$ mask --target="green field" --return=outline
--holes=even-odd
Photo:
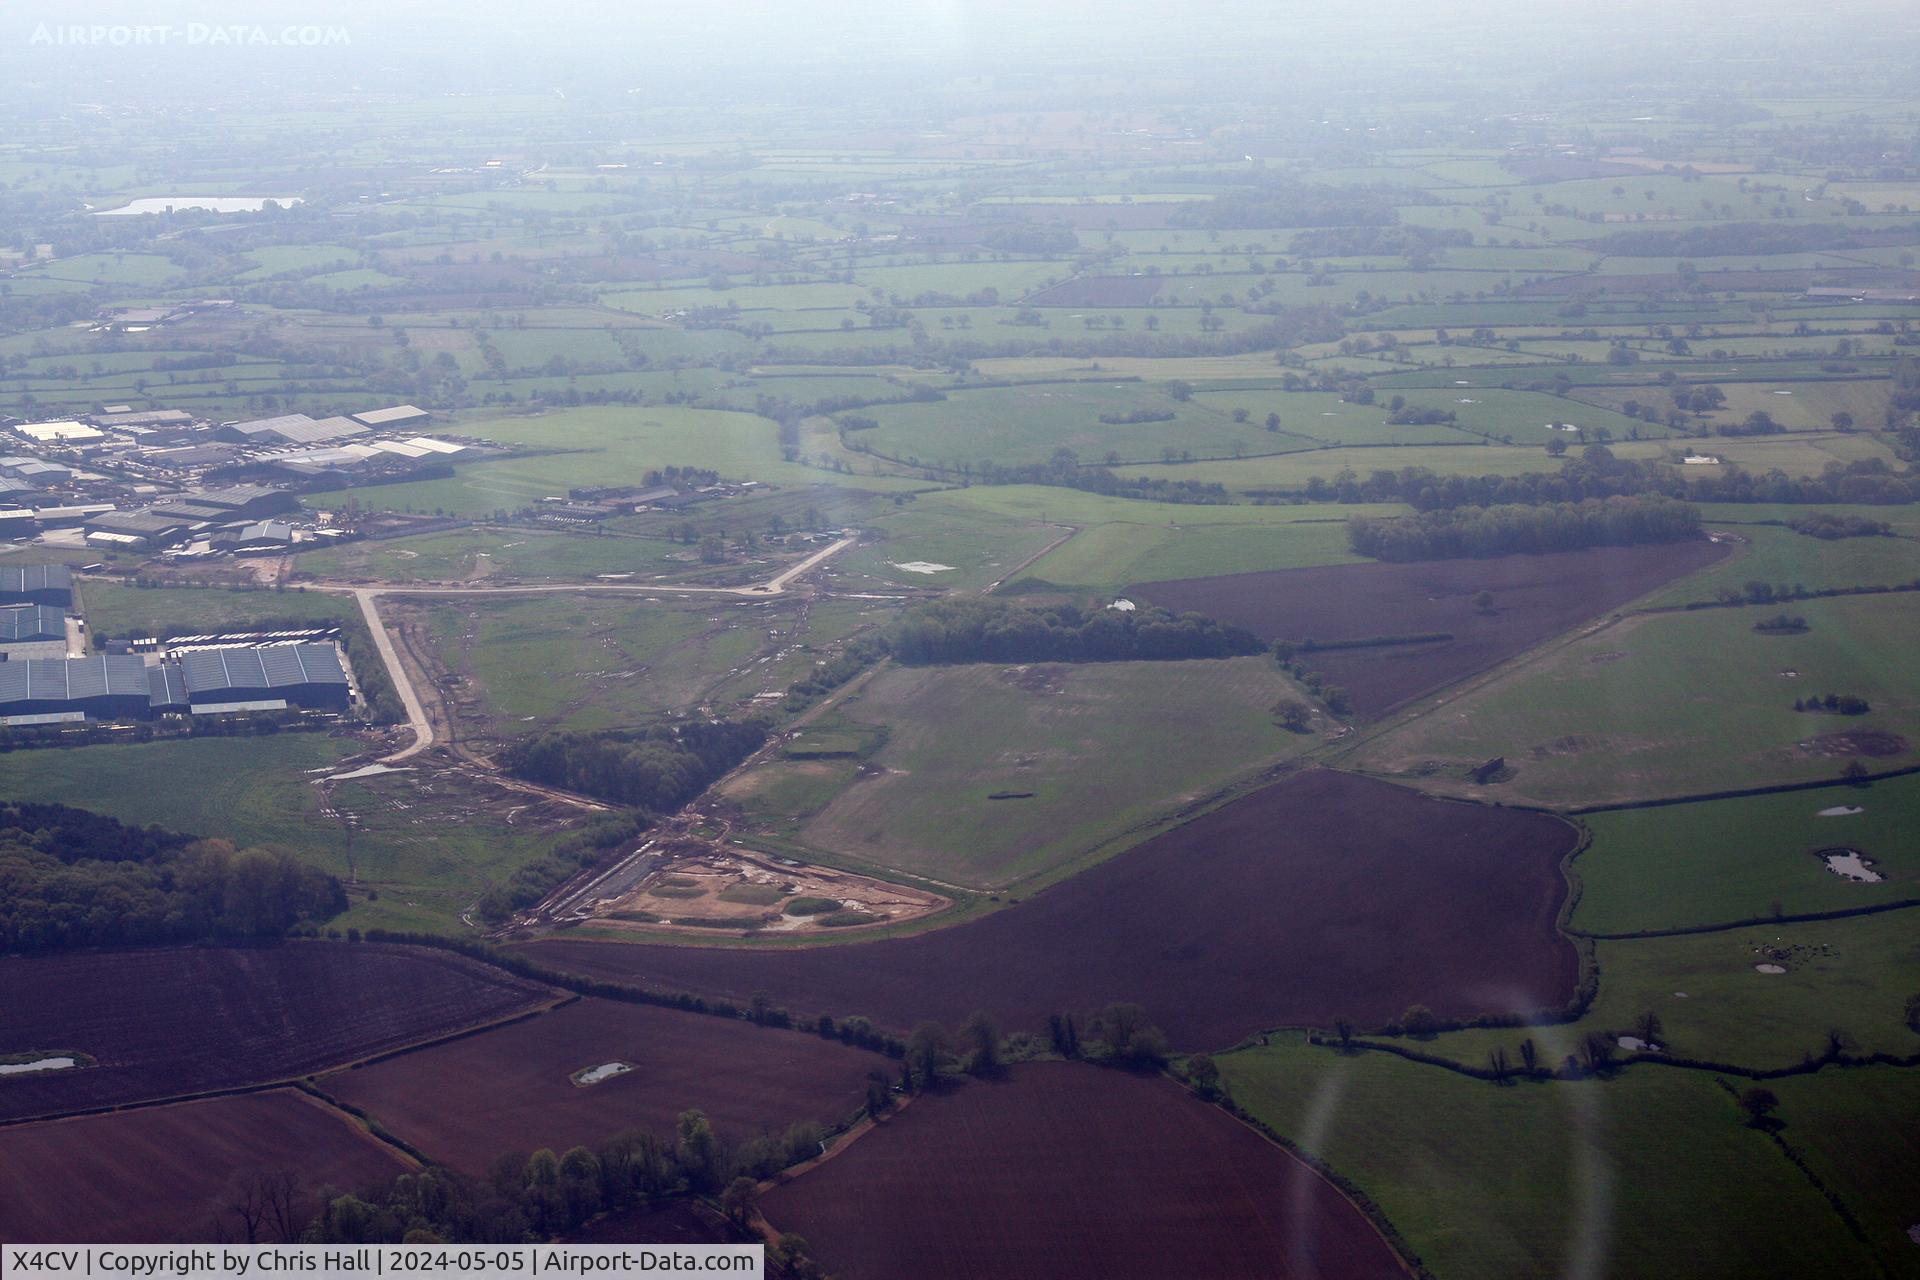
[[[1489,1052],[1499,1046],[1517,1063],[1522,1039],[1533,1039],[1545,1063],[1557,1065],[1578,1051],[1587,1034],[1631,1035],[1643,1014],[1655,1013],[1662,1027],[1654,1041],[1677,1056],[1759,1070],[1782,1069],[1824,1053],[1828,1031],[1840,1031],[1851,1052],[1903,1055],[1920,1051],[1920,1039],[1903,1022],[1903,1002],[1920,987],[1920,935],[1911,912],[1902,910],[1846,919],[1794,924],[1770,924],[1716,932],[1595,943],[1600,976],[1599,995],[1578,1022],[1525,1028],[1469,1029],[1401,1042],[1414,1049],[1476,1067],[1486,1067]],[[1757,964],[1776,964],[1784,973],[1760,972]]]
[[[1582,889],[1572,920],[1575,928],[1598,934],[1679,928],[1796,914],[1843,910],[1920,896],[1920,854],[1912,837],[1920,822],[1920,779],[1905,777],[1871,784],[1586,815],[1594,842],[1575,862]],[[1881,883],[1854,883],[1827,869],[1816,850],[1851,848],[1870,858]],[[1862,811],[1820,815],[1828,809]]]
[[[1744,1126],[1732,1102],[1705,1073],[1636,1068],[1611,1079],[1499,1086],[1375,1052],[1346,1056],[1280,1034],[1269,1046],[1227,1054],[1217,1059],[1237,1104],[1351,1181],[1375,1201],[1438,1280],[1504,1280],[1518,1276],[1576,1275],[1634,1280],[1750,1280],[1870,1274],[1871,1262],[1824,1201],[1762,1135]]]
[[[377,541],[362,541],[299,556],[298,571],[321,578],[395,582],[580,581],[607,574],[643,574],[648,577],[699,567],[696,550],[663,539],[552,532],[513,528],[471,528],[451,532]]]
[[[839,707],[853,725],[885,726],[886,741],[857,780],[844,768],[811,761],[771,763],[745,775],[728,789],[768,830],[829,854],[971,887],[1000,888],[1057,872],[1121,835],[1318,740],[1278,728],[1267,709],[1294,689],[1269,658],[1206,661],[888,669]],[[1171,758],[1153,732],[1171,719],[1209,724],[1211,730]],[[990,800],[995,793],[1033,793],[1016,799]],[[1087,771],[1085,761],[1098,758],[1100,770]]]
[[[1768,784],[1833,779],[1852,759],[1875,771],[1913,764],[1920,737],[1920,669],[1906,659],[1908,638],[1920,621],[1920,595],[1902,593],[1800,602],[1783,607],[1811,627],[1804,635],[1766,635],[1752,628],[1783,609],[1762,607],[1632,616],[1542,654],[1366,743],[1355,757],[1368,770],[1427,778],[1426,784],[1444,790],[1466,790],[1463,771],[1495,755],[1508,759],[1513,776],[1477,791],[1493,797],[1559,804],[1598,803],[1694,794]],[[1866,715],[1795,712],[1795,700],[1829,693],[1858,695],[1873,705]]]
[[[263,737],[214,738],[56,750],[17,750],[0,756],[0,793],[10,798],[85,807],[125,821],[229,840],[240,846],[274,845],[349,881],[354,907],[333,925],[462,931],[459,916],[488,885],[546,851],[559,828],[527,814],[511,822],[512,795],[481,786],[477,794],[450,777],[420,787],[407,772],[336,784],[329,802],[315,783],[343,759],[366,751],[366,744],[349,737],[292,733]],[[335,815],[354,814],[352,839],[342,818],[322,811],[330,806]],[[577,822],[576,813],[562,813],[552,822]]]
[[[1920,1072],[1881,1067],[1842,1070],[1828,1069],[1817,1074],[1779,1080],[1770,1086],[1781,1099],[1782,1138],[1802,1155],[1811,1169],[1860,1219],[1870,1249],[1895,1277],[1920,1277],[1920,1250],[1909,1235],[1920,1196],[1920,1132],[1912,1121],[1920,1111]]]

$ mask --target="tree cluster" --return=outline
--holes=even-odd
[[[1675,542],[1700,536],[1699,509],[1664,497],[1648,496],[1534,506],[1511,505],[1430,511],[1402,518],[1355,517],[1348,522],[1349,542],[1356,553],[1375,559],[1400,562],[1456,558],[1484,558],[1518,553],[1537,554],[1601,546]]]
[[[765,743],[769,727],[760,719],[712,722],[694,721],[638,729],[591,733],[555,731],[516,741],[502,753],[501,762],[506,771],[525,780],[575,791],[604,800],[657,813],[673,812]]]
[[[7,803],[0,806],[0,951],[270,937],[302,922],[326,920],[347,907],[340,881],[278,850],[263,848],[237,849],[228,842],[124,825],[110,818],[58,805]]]
[[[1035,609],[983,597],[955,597],[916,606],[888,628],[884,638],[897,661],[912,665],[977,662],[1091,662],[1231,657],[1262,652],[1268,646],[1250,633],[1192,613],[1176,615],[1164,609],[1144,608],[1129,612],[1110,609],[1084,610],[1068,604]]]
[[[1825,540],[1836,540],[1855,537],[1880,536],[1893,536],[1893,529],[1889,523],[1864,517],[1821,511],[1800,516],[1788,521],[1788,527],[1797,533]]]

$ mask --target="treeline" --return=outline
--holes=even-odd
[[[1402,518],[1355,517],[1348,522],[1349,541],[1355,553],[1386,561],[1413,561],[1456,558],[1481,558],[1517,553],[1536,554],[1601,546],[1675,542],[1700,536],[1699,509],[1664,497],[1650,496],[1534,506],[1512,505],[1424,512]]]
[[[528,781],[563,788],[615,803],[663,814],[680,808],[764,743],[770,730],[762,719],[708,723],[699,721],[601,733],[548,732],[512,743],[500,756],[506,772]]]
[[[552,1240],[579,1229],[597,1216],[683,1195],[720,1193],[731,1212],[749,1208],[754,1183],[818,1152],[828,1132],[817,1123],[800,1122],[782,1133],[738,1141],[715,1131],[703,1111],[682,1112],[670,1136],[639,1128],[626,1130],[595,1148],[576,1146],[559,1155],[550,1149],[499,1156],[484,1177],[470,1177],[437,1165],[399,1176],[384,1186],[330,1198],[297,1239],[306,1243],[519,1243]],[[251,1241],[281,1234],[280,1216],[249,1212],[255,1203],[273,1204],[273,1186],[241,1186],[226,1224]]]
[[[1876,536],[1892,536],[1893,528],[1888,522],[1822,511],[1809,513],[1788,521],[1788,528],[1797,533],[1825,540],[1836,540],[1855,537]]]
[[[1900,505],[1920,500],[1920,476],[1897,476],[1882,458],[1830,464],[1819,476],[1791,477],[1775,469],[1758,475],[1729,465],[1720,476],[1684,477],[1679,468],[1662,462],[1619,459],[1603,446],[1591,446],[1578,458],[1568,458],[1558,472],[1515,475],[1438,475],[1426,468],[1375,469],[1363,477],[1349,469],[1330,479],[1315,475],[1298,494],[1268,494],[1342,503],[1401,501],[1423,512],[1473,506],[1553,504],[1625,496],[1656,495],[1701,502],[1796,505],[1821,504]]]
[[[1266,644],[1253,634],[1193,613],[1177,615],[1160,608],[1142,608],[1131,612],[1109,609],[1087,611],[1068,604],[1035,609],[983,597],[959,597],[931,602],[910,610],[887,629],[884,639],[896,660],[909,665],[979,662],[1087,662],[1219,658],[1264,652]]]
[[[1290,254],[1309,257],[1416,256],[1451,247],[1471,247],[1474,233],[1464,229],[1439,229],[1407,226],[1371,227],[1313,228],[1293,235],[1288,247]]]
[[[1199,505],[1221,505],[1229,500],[1223,483],[1146,477],[1124,478],[1107,466],[1085,466],[1064,457],[1050,462],[1005,466],[986,461],[960,469],[963,478],[990,485],[1034,484],[1068,488],[1105,496]]]
[[[1322,186],[1283,179],[1267,179],[1247,188],[1228,192],[1209,200],[1182,204],[1168,216],[1169,226],[1226,229],[1314,228],[1393,225],[1399,220],[1392,197],[1368,188]]]
[[[59,805],[10,803],[0,805],[0,952],[277,936],[296,924],[327,919],[347,908],[345,892],[336,878],[300,863],[284,851],[260,848],[237,850],[231,843],[123,824],[111,818]]]
[[[1774,222],[1766,223],[1730,223],[1678,231],[1656,230],[1623,231],[1589,241],[1589,247],[1608,254],[1632,257],[1668,257],[1681,258],[1787,254],[1820,250],[1856,249],[1888,244],[1908,243],[1920,237],[1920,221],[1906,227],[1876,228],[1870,231],[1841,226]]]

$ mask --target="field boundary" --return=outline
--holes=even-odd
[[[1817,912],[1754,917],[1722,923],[1674,927],[1666,929],[1603,933],[1569,929],[1569,934],[1597,941],[1627,941],[1723,932],[1768,925],[1787,925],[1855,918],[1892,911],[1920,907],[1919,898]]]

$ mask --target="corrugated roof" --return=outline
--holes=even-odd
[[[194,650],[183,653],[181,663],[187,690],[195,694],[228,690],[277,688],[306,683],[346,683],[336,647],[322,643],[252,647]]]
[[[72,585],[71,568],[62,564],[38,564],[0,567],[0,593],[15,594],[48,590],[71,591]]]
[[[66,634],[64,610],[42,605],[28,605],[9,608],[0,608],[0,643],[16,643],[40,640],[65,640]]]
[[[150,702],[155,707],[185,707],[188,703],[188,694],[181,669],[178,663],[163,662],[147,668]]]
[[[104,655],[80,659],[40,659],[0,663],[0,709],[10,704],[45,701],[62,702],[112,695],[151,697],[144,661],[137,655]]]

